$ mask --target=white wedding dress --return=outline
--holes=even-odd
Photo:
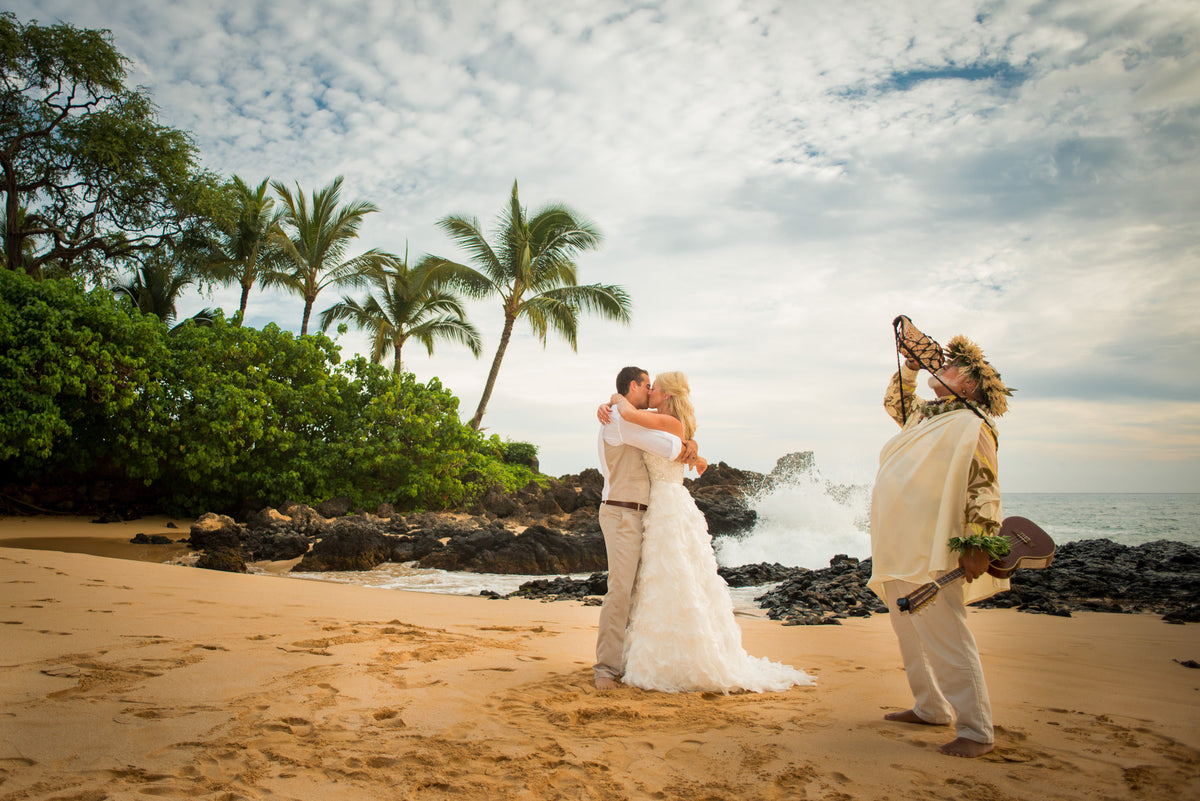
[[[642,553],[625,642],[624,684],[644,689],[668,692],[717,691],[780,691],[796,685],[814,686],[816,681],[802,670],[747,654],[741,644],[741,630],[734,618],[732,601],[725,581],[719,576],[706,522],[683,483],[685,464],[649,454],[643,455],[651,480],[649,508],[644,517]]]

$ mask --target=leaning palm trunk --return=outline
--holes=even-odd
[[[307,297],[306,295],[301,328],[300,336],[306,336],[312,309],[315,301],[315,297]]]
[[[238,326],[242,325],[245,317],[245,313],[248,303],[248,297],[252,288],[252,282],[242,283],[242,287],[238,319]]]
[[[491,367],[478,407],[470,424],[472,428],[478,430],[495,385],[503,358],[516,320],[516,315],[506,315],[500,342]]]

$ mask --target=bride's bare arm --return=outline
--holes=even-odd
[[[616,394],[611,401],[619,404],[619,411],[625,420],[649,429],[665,431],[683,439],[683,427],[681,422],[676,418],[668,414],[636,409],[629,401],[622,396]]]

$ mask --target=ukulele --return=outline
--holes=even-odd
[[[1008,555],[991,561],[986,572],[997,578],[1008,578],[1019,568],[1043,569],[1051,565],[1056,551],[1056,546],[1047,533],[1036,524],[1026,518],[1014,516],[1005,518],[998,535],[1007,538],[1012,548]],[[897,607],[901,612],[915,613],[932,601],[941,588],[956,581],[964,576],[965,570],[960,566],[933,581],[923,585],[911,593],[897,600]]]

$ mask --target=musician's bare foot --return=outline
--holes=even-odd
[[[889,713],[885,715],[885,720],[896,722],[909,723],[923,725],[945,725],[930,722],[921,718],[911,709],[900,712]]]
[[[977,758],[993,751],[995,745],[991,743],[983,743],[960,737],[938,748],[941,753],[957,757],[970,758]]]
[[[596,677],[593,684],[598,691],[607,691],[615,689],[617,685],[614,679],[610,677]]]

